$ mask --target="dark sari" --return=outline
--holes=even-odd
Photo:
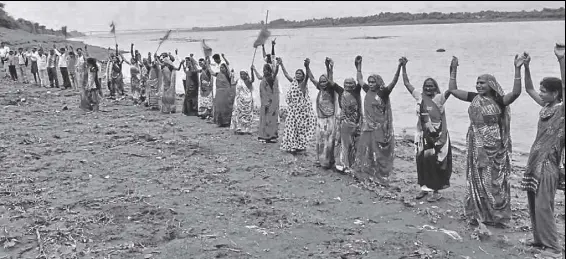
[[[278,128],[279,106],[279,91],[278,80],[274,79],[271,83],[264,77],[260,83],[260,99],[261,103],[260,110],[260,119],[258,133],[258,138],[264,140],[274,140],[278,138]]]
[[[183,105],[182,113],[188,116],[198,116],[198,101],[199,89],[198,85],[199,81],[199,75],[197,71],[186,71],[186,80],[184,80],[185,93]]]
[[[234,90],[231,84],[229,77],[223,73],[219,72],[221,73],[217,73],[216,80],[216,95],[214,99],[214,120],[217,125],[221,127],[229,127],[231,123],[231,119],[233,108],[234,95]]]

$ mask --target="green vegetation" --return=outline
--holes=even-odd
[[[326,18],[305,20],[301,21],[290,21],[283,19],[274,20],[268,23],[269,28],[277,29],[319,27],[336,27],[359,26],[397,25],[408,24],[430,24],[453,23],[503,22],[516,21],[565,20],[565,9],[562,7],[557,9],[545,8],[541,10],[510,12],[488,11],[484,11],[472,13],[468,12],[446,13],[435,12],[427,13],[417,13],[413,14],[405,12],[397,13],[383,12],[371,16],[359,17]],[[189,31],[209,31],[232,30],[253,30],[260,29],[264,23],[262,20],[260,23],[248,23],[241,25],[202,28],[198,27],[194,27]]]
[[[24,19],[20,18],[16,20],[7,13],[4,9],[5,5],[4,3],[0,3],[0,28],[3,28],[15,30],[22,30],[28,32],[32,34],[39,34],[60,36],[64,36],[65,31],[68,37],[72,37],[83,36],[83,34],[77,31],[66,32],[67,26],[65,26],[59,30],[49,29],[44,25]]]

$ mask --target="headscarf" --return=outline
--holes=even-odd
[[[344,90],[347,91],[351,91],[355,90],[356,86],[356,82],[355,82],[354,78],[349,77],[344,80]],[[347,83],[351,83],[351,86],[347,86]]]
[[[512,145],[510,131],[510,108],[507,104],[504,109],[500,123],[501,127],[501,134],[504,146],[508,151],[510,155],[512,151]],[[492,89],[496,92],[497,98],[502,98],[506,95],[501,86],[493,75],[489,74],[482,74],[478,78],[486,81],[491,89]]]

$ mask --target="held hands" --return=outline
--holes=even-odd
[[[458,59],[457,57],[453,56],[452,59],[450,66],[451,68],[455,68],[459,66]]]
[[[515,57],[514,64],[516,68],[521,68],[521,66],[523,66],[525,59],[525,57],[523,55],[519,56],[518,53]]]
[[[282,59],[280,57],[276,57],[276,61],[277,65],[282,65]]]
[[[404,67],[405,67],[408,61],[409,60],[405,57],[401,57],[399,60],[399,66]]]
[[[276,39],[275,37],[272,41],[272,45],[276,45]]]
[[[564,58],[565,52],[565,47],[564,43],[556,43],[556,45],[554,49],[554,52],[558,60],[560,60]]]
[[[531,60],[531,56],[526,52],[524,52],[523,55],[524,59],[524,63],[525,67],[529,66]]]
[[[334,63],[332,59],[328,57],[326,57],[325,62],[326,67],[332,69],[333,69],[333,67]]]
[[[308,58],[306,58],[304,62],[305,69],[306,67],[308,70],[310,63],[310,59]]]

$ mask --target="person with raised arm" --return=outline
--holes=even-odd
[[[240,70],[240,77],[237,81],[235,92],[236,91],[234,100],[232,118],[230,129],[233,130],[234,134],[242,135],[247,134],[252,134],[253,112],[254,108],[253,95],[253,82],[255,81],[255,77],[252,71],[251,75],[251,78],[246,70]]]
[[[285,120],[284,127],[280,149],[295,155],[300,152],[305,152],[307,147],[312,139],[315,131],[316,119],[308,88],[308,78],[303,69],[297,69],[293,78],[288,73],[281,58],[277,58],[277,62],[279,63],[285,77],[291,84],[286,94],[285,98],[287,105],[287,116]],[[305,68],[309,67],[310,60],[306,59],[304,63]]]
[[[86,111],[91,111],[98,112],[100,99],[99,90],[101,88],[98,73],[99,67],[95,58],[90,57],[86,59],[87,69],[87,73],[86,82],[85,86],[81,90],[81,95],[80,108]]]
[[[199,78],[199,70],[197,66],[197,61],[193,59],[193,54],[189,54],[191,55],[186,57],[182,64],[185,76],[184,85],[185,94],[184,99],[182,113],[188,116],[198,116]]]
[[[465,212],[470,224],[477,225],[482,229],[486,229],[485,225],[505,227],[511,218],[511,198],[509,177],[511,173],[510,155],[512,151],[510,128],[510,106],[519,96],[521,92],[521,70],[524,60],[523,56],[516,55],[514,60],[515,74],[514,83],[512,92],[506,94],[494,76],[490,74],[483,74],[478,77],[476,83],[476,92],[470,92],[453,88],[450,92],[456,98],[470,103],[468,110],[470,121],[467,137],[467,152]],[[456,70],[452,70],[450,78],[451,84],[456,84]]]
[[[527,192],[529,211],[531,217],[533,238],[527,245],[543,248],[544,256],[552,258],[562,258],[562,248],[554,214],[554,202],[557,189],[564,189],[564,176],[560,169],[562,153],[564,149],[565,135],[565,116],[563,99],[565,94],[564,81],[565,77],[564,56],[564,44],[557,44],[554,51],[559,63],[561,74],[561,79],[556,77],[544,77],[540,83],[540,93],[536,91],[533,85],[530,69],[531,56],[524,52],[525,84],[525,89],[529,96],[542,108],[539,114],[537,134],[530,151],[527,167],[521,183],[522,188]]]
[[[307,76],[316,87],[319,90],[316,101],[316,109],[317,119],[315,136],[316,140],[317,154],[315,164],[325,169],[329,169],[334,167],[335,163],[334,146],[335,148],[336,132],[337,127],[336,120],[338,98],[343,92],[343,88],[332,81],[334,63],[330,58],[326,58],[325,63],[327,73],[320,76],[318,81],[315,79],[309,66],[306,67]]]
[[[355,160],[357,140],[358,140],[360,133],[362,107],[361,92],[362,86],[356,82],[354,78],[346,78],[344,81],[344,91],[339,99],[340,113],[338,120],[338,129],[339,141],[336,165],[336,170],[341,173],[348,174],[352,174],[352,167]],[[363,89],[366,93],[368,89],[367,87]],[[357,63],[355,60],[355,65],[357,68]]]
[[[161,58],[161,65],[162,83],[160,88],[162,89],[161,102],[161,112],[167,114],[176,113],[176,106],[175,102],[176,94],[176,73],[179,68],[174,65],[175,58],[170,54],[162,53]]]
[[[207,63],[203,57],[199,61],[199,65],[201,69],[200,72],[199,83],[198,88],[199,86],[198,109],[198,114],[201,119],[205,119],[210,121],[213,115],[212,113],[213,107],[213,88],[212,75],[209,69],[206,69]]]
[[[389,177],[393,169],[395,153],[395,140],[393,124],[393,117],[391,107],[390,94],[397,83],[402,64],[403,63],[399,62],[395,75],[391,83],[386,85],[380,75],[372,74],[367,78],[367,85],[364,81],[362,71],[362,57],[356,58],[357,76],[358,84],[368,89],[364,99],[363,119],[360,138],[358,142],[357,152],[353,170],[354,176],[359,179],[370,179],[383,186],[389,186]]]
[[[450,95],[450,90],[442,92],[436,80],[430,77],[424,80],[422,90],[416,89],[409,81],[406,69],[407,60],[404,56],[402,59],[402,75],[405,87],[417,102],[417,127],[415,137],[416,159],[418,183],[421,188],[421,192],[415,197],[420,200],[432,192],[432,196],[426,200],[430,202],[435,202],[441,199],[442,197],[439,191],[450,187],[450,179],[452,172],[452,151],[445,112],[445,104]],[[457,57],[453,57],[450,67],[450,72],[455,72],[458,65]],[[456,89],[456,82],[452,79],[449,84],[449,89]]]
[[[276,78],[279,70],[279,66],[276,66],[274,71],[270,64],[264,64],[263,69],[263,76],[259,74],[255,67],[252,69],[256,76],[260,81],[261,79],[259,93],[260,91],[260,100],[261,104],[259,109],[260,117],[258,132],[258,141],[262,143],[277,143],[278,137],[279,101],[279,86]]]

